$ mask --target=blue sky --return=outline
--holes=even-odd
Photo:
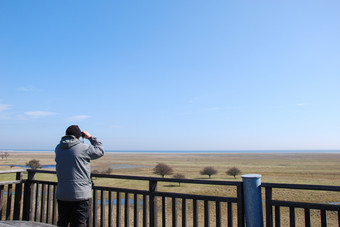
[[[340,149],[340,1],[178,1],[134,1],[86,1],[41,0],[23,1],[0,1],[0,149],[40,149],[53,150],[69,125],[76,124],[99,138],[107,149],[114,150],[250,150],[273,149]]]

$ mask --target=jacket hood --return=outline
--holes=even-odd
[[[72,135],[68,135],[63,137],[62,138],[60,142],[60,144],[61,148],[66,149],[70,148],[80,143],[79,139],[78,139],[74,136]]]

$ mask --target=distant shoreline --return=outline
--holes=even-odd
[[[286,154],[291,153],[340,153],[340,150],[224,150],[226,151],[212,150],[211,151],[205,150],[200,151],[192,150],[177,150],[173,151],[169,150],[156,150],[152,151],[144,150],[107,150],[104,152],[111,153],[122,153],[127,154],[131,153],[131,154],[135,153],[140,154],[250,154],[248,153],[254,154],[267,153],[278,154],[282,153]],[[13,149],[0,149],[0,152],[27,153],[54,153],[54,150],[43,150]]]

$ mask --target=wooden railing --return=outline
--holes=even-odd
[[[109,181],[115,179],[147,182],[147,190],[102,186],[94,185],[92,203],[90,211],[89,226],[199,226],[245,226],[243,191],[243,182],[238,182],[203,180],[178,179],[116,175],[92,174],[98,179],[105,178]],[[0,171],[0,174],[12,174],[16,179],[0,183],[0,214],[1,220],[27,220],[53,224],[57,224],[57,211],[56,190],[57,182],[38,180],[34,178],[37,173],[55,175],[55,171],[37,170],[27,170],[27,180],[22,178],[26,170],[12,170],[10,171]],[[320,220],[317,226],[327,226],[329,219],[326,212],[333,212],[330,226],[339,226],[340,212],[340,205],[336,204],[315,203],[277,200],[273,199],[273,189],[283,188],[289,190],[311,190],[340,192],[340,186],[327,186],[280,184],[274,184],[262,183],[261,187],[265,189],[265,223],[267,227],[276,226],[281,226],[283,216],[288,214],[280,212],[284,206],[289,208],[289,226],[294,226],[302,221],[295,218],[295,210],[302,208],[305,214],[304,226],[316,226],[310,218],[311,210],[320,212]],[[168,182],[186,184],[195,187],[200,187],[205,184],[214,187],[233,187],[235,191],[235,197],[229,197],[213,195],[201,195],[158,191],[159,182]],[[288,225],[285,221],[283,226]]]
[[[326,227],[331,220],[327,220],[327,212],[336,212],[336,215],[333,214],[333,216],[337,216],[337,223],[333,219],[333,223],[328,226],[340,226],[340,201],[335,204],[315,203],[277,200],[273,199],[273,189],[289,189],[292,193],[292,190],[305,190],[304,194],[305,193],[309,193],[312,191],[335,192],[340,193],[340,186],[334,186],[312,185],[286,184],[262,183],[261,186],[265,188],[266,220],[266,226],[269,227],[273,226],[278,227],[282,225],[282,220],[281,209],[285,207],[289,209],[288,215],[289,215],[289,226],[295,226],[297,222],[296,217],[296,209],[303,209],[304,212],[302,221],[300,218],[299,223],[304,222],[304,226],[308,227],[313,226],[319,226]],[[319,215],[314,215],[319,217],[319,221],[314,221],[314,224],[312,226],[311,217],[311,210],[319,212]],[[314,195],[310,195],[311,198]],[[275,210],[273,215],[273,209]]]

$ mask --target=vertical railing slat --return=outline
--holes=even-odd
[[[20,184],[16,184],[15,189],[15,198],[14,207],[13,220],[20,220],[20,214],[22,199],[22,187],[23,183],[18,183]],[[22,181],[23,175],[23,173],[21,172],[17,172],[16,175],[16,180],[18,180]]]
[[[138,195],[136,192],[134,195],[134,227],[138,227],[139,225],[139,208],[138,199]]]
[[[98,218],[98,214],[97,216],[98,212],[98,191],[95,189],[93,189],[93,204],[92,202],[93,215],[92,220],[93,218],[93,222],[92,226],[95,227],[97,226]]]
[[[57,224],[57,206],[56,191],[57,186],[55,185],[53,185],[53,195],[52,210],[52,224],[55,225]]]
[[[271,201],[272,201],[272,188],[270,187],[266,187],[265,189],[265,193],[266,209],[266,226],[269,227],[273,227],[273,213]]]
[[[176,227],[177,225],[177,200],[174,196],[172,199],[172,227]]]
[[[113,193],[114,192],[110,191],[108,193],[108,227],[113,227],[113,214],[114,216],[113,209]]]
[[[322,209],[320,212],[321,216],[321,227],[327,227],[327,215],[326,210]]]
[[[210,223],[209,207],[209,202],[208,200],[204,200],[204,225],[205,227],[209,227]]]
[[[40,200],[39,199],[40,195],[39,197],[40,193],[40,186],[41,186],[40,184],[36,184],[35,191],[36,192],[35,195],[35,205],[34,220],[35,221],[37,222],[38,221],[39,213],[39,206],[40,202],[39,202]],[[33,198],[32,199],[33,201]]]
[[[186,227],[187,225],[187,200],[183,198],[182,201],[182,227]]]
[[[289,211],[290,221],[290,227],[295,227],[295,211],[294,207],[289,207]]]
[[[164,196],[162,196],[162,227],[166,227],[167,225],[167,198]]]
[[[233,211],[232,204],[233,203],[229,202],[227,204],[228,209],[227,207],[228,211],[228,227],[233,227]]]
[[[12,189],[13,185],[11,184],[8,185],[7,196],[7,201],[6,216],[6,220],[10,220],[11,211],[12,199]]]
[[[198,201],[195,199],[193,199],[193,226],[198,226]]]
[[[51,186],[53,185],[48,184],[47,187],[47,196],[46,211],[46,221],[44,222],[49,223],[50,223],[50,214],[51,208],[50,210],[51,204]]]
[[[46,215],[45,209],[46,201],[46,184],[42,184],[41,196],[41,200],[40,215],[40,222],[43,223],[45,219]]]
[[[216,201],[215,203],[216,207],[216,227],[221,227],[222,224],[221,223],[222,219],[221,221],[221,205],[220,201]]]
[[[148,225],[148,206],[147,199],[147,195],[143,195],[143,227],[147,227]]]
[[[311,224],[310,209],[307,208],[303,211],[305,211],[305,227],[310,227],[311,225]]]
[[[2,220],[3,209],[4,205],[3,206],[4,200],[4,185],[0,185],[0,220]]]
[[[127,227],[129,227],[129,209],[130,195],[129,193],[125,193],[125,204],[124,202],[125,208],[125,217],[124,215],[125,219],[124,226]]]
[[[119,192],[117,192],[116,197],[116,226],[119,227],[121,226],[121,193]]]
[[[275,206],[275,227],[280,227],[281,225],[281,219],[280,215],[281,217],[280,212],[280,206]]]
[[[150,180],[149,183],[149,194],[150,192],[149,199],[149,213],[150,219],[149,217],[150,227],[156,227],[157,225],[157,200],[155,194],[155,193],[157,189],[157,181],[153,180]]]
[[[100,223],[101,227],[105,227],[106,226],[105,223],[105,202],[106,204],[105,195],[105,191],[103,190],[101,190],[101,194],[100,205],[101,203],[100,212]]]
[[[238,227],[243,227],[245,226],[244,215],[244,209],[243,192],[243,188],[242,184],[237,186],[237,207]]]

